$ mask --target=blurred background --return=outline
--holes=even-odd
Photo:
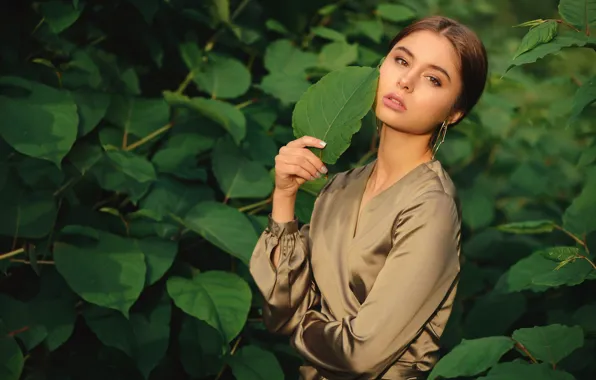
[[[479,34],[489,52],[490,74],[485,93],[470,117],[448,133],[438,155],[457,185],[463,206],[462,275],[456,305],[442,340],[444,356],[432,376],[492,379],[592,379],[596,377],[596,271],[590,251],[596,251],[596,108],[596,40],[587,33],[596,34],[596,2],[592,0],[561,0],[537,0],[284,0],[84,0],[6,1],[0,8],[0,348],[0,380],[31,379],[296,379],[301,360],[287,343],[288,337],[270,335],[261,324],[260,297],[246,266],[270,211],[274,158],[279,148],[293,139],[292,109],[305,90],[328,72],[349,65],[375,66],[400,28],[422,16],[441,14],[464,22]],[[373,114],[369,114],[330,174],[360,166],[374,159],[377,141]],[[296,212],[301,223],[308,223],[316,195],[326,180],[306,184],[299,192]],[[530,26],[515,26],[533,20],[560,20],[524,39]]]

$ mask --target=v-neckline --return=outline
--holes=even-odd
[[[362,203],[365,191],[378,159],[375,159],[364,168],[359,179],[355,182],[355,195],[358,201],[354,202],[356,209],[352,209],[351,228],[351,241],[356,240],[359,226],[361,223],[361,218],[367,208],[375,201],[395,187],[404,182],[406,178],[410,177],[413,173],[417,172],[420,168],[425,167],[437,160],[434,158],[432,159],[421,163],[413,168],[389,186],[369,199],[364,205]]]

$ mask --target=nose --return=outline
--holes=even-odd
[[[401,77],[397,83],[397,84],[400,88],[405,90],[409,92],[413,89],[412,83],[411,82],[407,75],[405,75]]]

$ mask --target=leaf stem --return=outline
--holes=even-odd
[[[171,122],[155,131],[136,142],[130,145],[125,148],[126,151],[130,151],[137,148],[142,145],[146,143],[156,137],[167,131],[173,127],[173,123]]]
[[[0,260],[2,260],[10,258],[26,251],[25,250],[24,248],[20,248],[4,254],[1,254],[0,256]]]
[[[37,264],[46,265],[55,265],[55,262],[50,260],[37,260],[36,262]],[[10,262],[21,263],[27,264],[30,265],[31,263],[30,261],[22,259],[11,259]]]
[[[191,70],[187,75],[176,91],[177,94],[182,94],[185,90],[186,88],[194,78],[194,72]]]
[[[537,361],[532,355],[525,347],[522,343],[516,341],[516,347],[517,347],[523,351],[531,360],[534,364],[538,363]]]
[[[562,24],[571,28],[577,32],[581,32],[580,30],[575,27],[564,20],[560,19],[556,19],[555,21],[560,24]]]
[[[554,225],[554,228],[559,230],[563,232],[569,236],[579,244],[584,247],[584,249],[588,250],[587,245],[587,244],[575,235],[569,231],[560,226],[556,225]]]
[[[235,352],[242,338],[241,335],[236,341],[230,353],[230,355],[234,355]],[[227,366],[225,364],[221,369],[216,378],[215,379],[215,380],[219,380],[223,374],[223,373]]]
[[[250,210],[268,204],[272,202],[272,198],[271,196],[266,199],[252,204],[251,204],[238,208],[238,211],[243,212],[249,211]]]

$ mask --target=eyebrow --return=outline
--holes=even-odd
[[[438,65],[430,64],[429,66],[434,69],[441,72],[447,77],[450,82],[451,80],[451,79],[447,71]],[[412,59],[416,59],[415,58],[413,54],[410,50],[405,47],[401,46],[397,46],[394,50],[400,50],[411,57]]]

